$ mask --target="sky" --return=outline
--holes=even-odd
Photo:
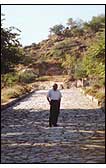
[[[105,5],[30,5],[22,5],[17,4],[19,5],[1,5],[1,13],[5,14],[5,19],[6,19],[3,23],[4,27],[14,26],[19,29],[21,30],[20,37],[20,42],[23,46],[30,45],[33,43],[38,43],[43,40],[47,39],[49,34],[50,28],[57,24],[63,24],[64,26],[68,26],[66,25],[68,18],[73,18],[74,20],[79,19],[77,18],[84,20],[82,21],[87,21],[91,20],[93,16],[96,16],[100,14],[105,14]]]

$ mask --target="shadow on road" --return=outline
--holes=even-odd
[[[2,130],[1,141],[1,148],[2,146],[1,153],[2,151],[1,162],[4,163],[105,163],[105,130],[105,120],[104,113],[99,109],[61,109],[58,121],[58,127],[54,127],[50,128],[48,126],[49,110],[41,110],[27,109],[29,110],[23,109],[18,109],[18,110],[10,108],[6,111],[2,111],[1,118],[1,126]]]

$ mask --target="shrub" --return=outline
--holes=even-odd
[[[100,84],[94,84],[92,87],[92,89],[97,90],[101,88]]]
[[[95,96],[97,99],[101,101],[105,99],[105,93],[99,92],[97,92]]]
[[[95,84],[94,88],[89,88],[85,89],[85,94],[88,94],[93,96],[97,99],[98,99],[100,105],[103,101],[104,103],[105,97],[105,93],[103,91],[102,93],[100,89],[98,92],[97,87],[99,86]],[[96,90],[95,88],[96,86]]]
[[[91,88],[85,88],[84,91],[85,89],[85,94],[89,93],[91,90]]]
[[[19,82],[24,83],[31,83],[31,82],[35,81],[36,76],[35,75],[33,72],[22,72],[19,76]]]
[[[105,87],[105,78],[104,78],[102,79],[101,79],[98,81],[100,86],[103,87]]]
[[[31,91],[32,87],[28,85],[23,85],[25,86],[21,85],[16,85],[11,88],[6,88],[2,89],[1,96],[1,101],[2,103],[7,102],[8,102],[8,100],[12,98],[16,98],[22,95]]]
[[[90,95],[95,96],[95,95],[97,91],[96,90],[92,88],[87,88],[89,89],[85,89],[85,94],[89,94]]]
[[[14,73],[8,73],[2,76],[1,79],[2,87],[7,86],[11,87],[18,82],[19,78],[19,77],[16,73],[12,72]]]
[[[15,98],[19,96],[20,94],[19,95],[18,91],[16,91],[13,89],[12,89],[8,91],[7,96],[9,98]]]

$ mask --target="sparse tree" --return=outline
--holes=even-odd
[[[64,28],[65,27],[61,24],[57,25],[56,25],[51,28],[50,27],[50,32],[51,32],[57,35],[61,35]]]

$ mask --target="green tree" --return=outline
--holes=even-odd
[[[50,32],[51,32],[57,35],[61,35],[64,28],[65,27],[61,24],[57,25],[54,25],[51,29],[50,27]]]
[[[67,25],[71,28],[75,27],[76,25],[76,21],[75,21],[71,18],[69,18],[67,22]]]
[[[71,54],[65,54],[65,56],[64,60],[62,64],[62,67],[64,67],[69,75],[73,75],[75,72],[75,66],[76,58],[75,57],[70,55]]]
[[[22,54],[23,54],[21,45],[20,45],[18,37],[20,35],[17,33],[13,33],[13,31],[14,29],[18,31],[19,33],[20,31],[20,30],[13,27],[5,28],[4,29],[3,24],[2,22],[1,25],[1,73],[5,73],[9,71],[14,68],[14,64],[15,65],[22,61],[22,57],[23,59]],[[3,22],[4,18],[2,21]]]
[[[69,18],[67,24],[70,28],[67,33],[69,37],[70,36],[75,36],[73,37],[78,36],[82,36],[84,32],[83,27],[84,23],[82,19],[78,19],[74,21],[72,18]]]
[[[96,17],[94,16],[90,22],[89,23],[91,28],[93,32],[97,32],[101,30],[101,28],[105,27],[103,25],[105,22],[105,16],[104,15],[100,15]]]
[[[105,16],[104,15],[101,15],[97,16],[93,16],[91,21],[87,22],[84,23],[84,30],[90,32],[95,33],[101,31],[101,30],[104,26],[105,22]],[[93,33],[93,35],[94,35],[94,34]]]
[[[87,77],[87,72],[85,67],[82,61],[77,61],[76,65],[75,66],[75,78],[78,79]]]
[[[86,69],[87,75],[94,79],[96,79],[97,82],[101,81],[99,80],[104,80],[105,76],[105,31],[102,32],[98,34],[97,35],[94,42],[92,43],[91,44],[86,53],[86,55],[83,60],[83,63]]]

